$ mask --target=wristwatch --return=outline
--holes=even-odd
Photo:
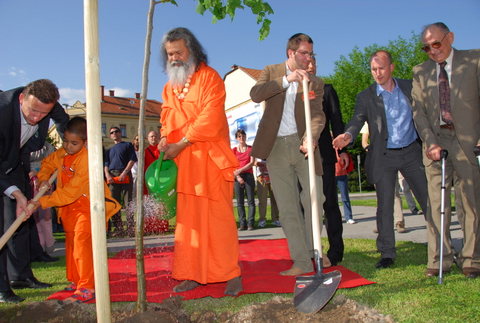
[[[190,145],[190,141],[185,137],[184,136],[181,140],[182,142],[188,145],[189,143]]]

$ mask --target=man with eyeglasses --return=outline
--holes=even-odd
[[[406,80],[393,78],[394,65],[390,53],[384,50],[378,50],[371,55],[370,60],[371,73],[375,83],[357,95],[354,115],[345,128],[345,133],[336,137],[333,142],[334,148],[341,149],[352,142],[367,121],[370,139],[366,160],[366,166],[367,180],[376,186],[377,204],[376,218],[378,234],[376,243],[382,258],[374,265],[378,269],[391,267],[396,257],[394,226],[394,197],[397,175],[399,171],[403,174],[413,191],[423,211],[427,213],[427,184],[421,158],[421,147],[413,120],[411,105],[411,80]]]
[[[438,22],[426,26],[422,33],[423,50],[429,55],[429,60],[414,67],[413,96],[414,119],[420,136],[423,141],[424,156],[423,161],[426,167],[429,197],[432,212],[431,216],[427,216],[428,252],[427,276],[439,275],[441,187],[441,149],[448,150],[446,162],[446,181],[445,232],[443,271],[448,273],[454,261],[454,249],[452,249],[449,229],[451,221],[450,192],[453,180],[463,205],[464,217],[458,217],[464,232],[464,245],[458,256],[457,264],[467,278],[477,278],[480,273],[480,172],[474,152],[475,147],[480,147],[480,50],[457,50],[452,48],[454,35],[444,23]]]
[[[105,153],[104,170],[106,180],[113,197],[122,204],[123,208],[133,199],[133,180],[131,170],[134,165],[137,161],[137,157],[132,143],[123,141],[120,128],[113,126],[109,131],[111,139],[114,141],[114,145]],[[126,233],[121,216],[121,211],[111,217],[111,222],[109,226],[109,232],[115,236],[124,236]],[[131,232],[132,228],[127,228],[127,232]]]
[[[258,158],[265,159],[270,176],[272,188],[278,204],[280,221],[288,242],[290,254],[294,265],[289,269],[279,274],[288,276],[295,276],[312,271],[313,244],[311,218],[311,207],[308,170],[307,155],[306,130],[302,83],[305,77],[309,82],[309,91],[313,142],[317,143],[325,124],[325,116],[322,109],[323,93],[323,81],[315,77],[309,77],[307,69],[314,55],[313,50],[313,41],[307,34],[294,34],[288,41],[286,52],[288,60],[279,64],[266,66],[262,72],[256,84],[251,90],[250,94],[253,101],[259,103],[265,100],[265,109],[252,148],[252,156]],[[318,196],[319,215],[323,215],[324,194],[321,175],[323,174],[319,150],[315,149],[313,153],[315,158],[316,177]],[[302,204],[305,211],[305,217],[301,208]],[[301,194],[299,190],[299,182],[301,187]]]

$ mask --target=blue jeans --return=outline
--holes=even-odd
[[[237,208],[239,219],[239,223],[240,227],[246,227],[248,222],[248,227],[253,227],[255,219],[255,181],[254,177],[252,173],[243,173],[239,175],[243,178],[245,183],[241,185],[235,180],[234,186],[235,194],[237,202]],[[247,196],[248,208],[248,220],[247,222],[244,202],[245,198],[245,191]]]
[[[344,210],[344,215],[345,221],[352,219],[352,211],[349,197],[348,182],[348,176],[346,175],[342,175],[340,176],[336,176],[336,182],[337,186],[340,191],[342,201]]]

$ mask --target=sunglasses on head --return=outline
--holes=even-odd
[[[110,133],[111,134],[118,133],[121,131],[117,130],[112,130]]]
[[[433,49],[437,49],[441,48],[442,44],[443,41],[448,34],[449,33],[445,33],[443,37],[440,41],[436,41],[429,45],[425,45],[421,48],[424,52],[428,53],[433,47]]]

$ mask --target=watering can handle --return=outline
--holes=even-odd
[[[163,150],[160,154],[159,158],[158,159],[157,168],[155,173],[155,177],[158,178],[161,168],[163,161],[164,153]]]

